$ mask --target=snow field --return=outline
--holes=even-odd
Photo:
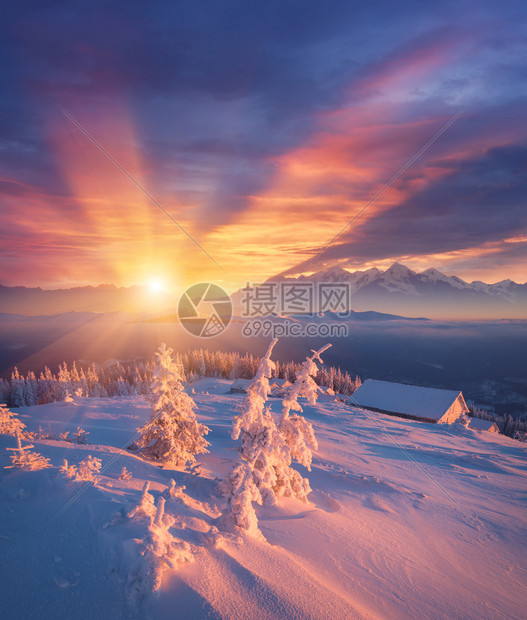
[[[217,490],[217,482],[232,471],[238,445],[230,436],[233,416],[244,395],[228,394],[231,382],[207,378],[194,386],[197,421],[209,427],[210,454],[198,455],[195,475],[179,469],[163,469],[129,451],[120,452],[152,411],[143,397],[108,399],[75,399],[75,404],[55,404],[19,409],[20,418],[32,432],[40,426],[60,432],[82,428],[89,432],[87,445],[48,440],[31,440],[35,450],[50,460],[52,467],[35,473],[2,468],[10,464],[8,447],[16,447],[15,437],[0,436],[0,544],[4,560],[0,566],[2,608],[8,618],[201,618],[523,618],[526,605],[526,549],[527,459],[524,445],[509,438],[449,425],[436,426],[360,411],[324,395],[315,406],[300,398],[304,416],[313,424],[318,444],[309,473],[303,466],[295,466],[313,488],[308,504],[282,496],[274,506],[255,506],[263,541],[221,530],[219,520],[226,503]],[[75,467],[89,455],[102,461],[102,474],[95,486],[89,486],[66,510],[62,510],[85,483],[69,481],[57,471],[65,459]],[[140,503],[147,480],[153,508],[150,514],[132,513]],[[270,399],[272,414],[279,420],[282,400]],[[119,479],[123,466],[133,475],[128,479]]]

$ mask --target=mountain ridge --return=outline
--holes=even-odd
[[[490,284],[480,281],[468,282],[457,276],[449,276],[434,268],[429,268],[420,272],[415,271],[398,262],[394,262],[390,267],[383,271],[376,268],[351,272],[339,267],[333,267],[305,276],[290,277],[280,275],[269,279],[268,281],[348,283],[350,285],[351,309],[358,311],[370,310],[408,316],[426,316],[434,318],[527,318],[527,282],[522,284],[508,279]]]
[[[19,286],[11,287],[0,284],[0,313],[15,314],[33,316],[63,314],[69,312],[137,312],[141,313],[158,310],[175,305],[175,299],[171,296],[164,293],[152,293],[147,286],[118,287],[112,284],[106,284],[58,289],[43,289],[39,287],[29,287]]]

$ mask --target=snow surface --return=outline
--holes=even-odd
[[[350,399],[351,404],[356,404],[364,407],[434,420],[440,420],[451,407],[460,395],[460,391],[447,390],[388,382],[378,380],[368,379],[355,391]]]
[[[231,472],[237,445],[230,437],[233,416],[244,395],[228,394],[231,382],[207,378],[194,387],[197,419],[210,428],[211,454],[199,455],[196,473],[163,469],[119,448],[130,443],[138,426],[146,421],[151,410],[143,397],[116,399],[78,399],[75,405],[54,404],[17,410],[30,431],[50,427],[56,431],[80,426],[90,432],[87,446],[52,440],[32,440],[36,450],[51,461],[53,468],[31,473],[2,468],[9,464],[9,452],[3,448],[16,446],[15,437],[0,436],[0,543],[3,561],[0,565],[0,596],[3,617],[28,619],[113,618],[234,618],[238,619],[339,618],[524,618],[527,600],[527,446],[500,435],[473,431],[458,425],[434,425],[357,410],[322,394],[314,407],[302,401],[303,413],[313,424],[319,445],[310,472],[298,467],[314,488],[308,504],[281,498],[276,506],[256,507],[264,542],[216,531],[224,500],[216,493],[216,478]],[[103,474],[95,486],[67,481],[57,470],[65,458],[74,466],[89,455],[102,460]],[[127,517],[141,501],[145,480],[156,506],[165,505],[162,524],[150,526],[142,516]],[[152,566],[161,570],[161,588],[153,594],[149,584]],[[133,475],[129,480],[118,479],[123,466]],[[167,555],[167,562],[160,566],[158,553]],[[280,402],[272,403],[274,413],[280,415]],[[178,492],[168,493],[173,478]],[[185,561],[188,550],[192,561]]]

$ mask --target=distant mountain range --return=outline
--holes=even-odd
[[[350,272],[339,267],[335,267],[306,276],[301,275],[297,278],[273,277],[268,281],[295,280],[301,282],[346,282],[350,284],[351,298],[351,308],[356,311],[372,310],[385,313],[392,313],[411,317],[424,316],[435,318],[479,318],[483,319],[510,318],[527,318],[527,283],[521,284],[506,280],[491,285],[480,281],[467,282],[456,276],[448,276],[435,269],[428,269],[419,273],[397,262],[385,271],[374,268],[363,271]]]
[[[171,296],[161,293],[153,293],[145,286],[119,287],[111,285],[77,287],[66,289],[47,290],[39,288],[11,287],[0,285],[0,313],[6,313],[28,315],[51,315],[69,312],[148,312],[161,310],[176,305],[177,301]]]
[[[338,266],[309,275],[292,278],[281,276],[272,277],[268,281],[331,282],[349,282],[351,297],[350,310],[357,312],[370,311],[407,317],[427,317],[435,319],[527,319],[527,283],[521,284],[506,280],[493,284],[476,281],[469,283],[456,276],[448,276],[433,268],[418,273],[399,263],[395,263],[385,271],[374,268],[363,271],[350,272]],[[40,288],[8,287],[0,285],[0,313],[31,315],[50,315],[71,312],[116,312],[155,313],[177,308],[178,299],[163,293],[154,293],[146,286],[118,287],[111,285],[91,286],[52,290],[44,290]],[[232,296],[238,314],[241,309],[242,290]]]

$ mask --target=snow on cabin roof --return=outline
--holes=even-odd
[[[271,378],[269,381],[271,386],[278,386],[282,387],[291,385],[291,384],[287,379],[281,378]]]
[[[457,391],[432,388],[368,379],[354,392],[349,404],[357,404],[363,407],[394,413],[435,420],[440,420],[462,392]]]
[[[478,418],[470,417],[468,427],[473,429],[480,430],[489,430],[497,424],[493,421]]]

